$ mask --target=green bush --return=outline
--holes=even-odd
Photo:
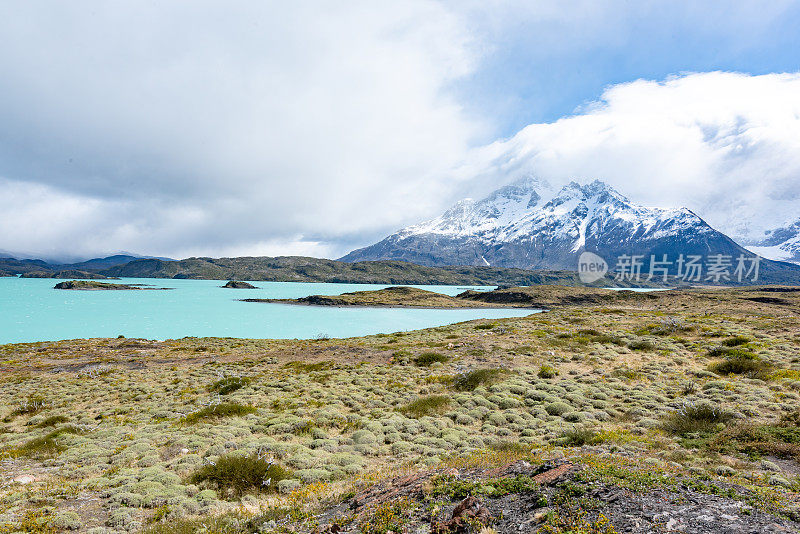
[[[261,458],[256,454],[246,456],[231,454],[219,458],[215,464],[204,465],[193,473],[189,481],[194,484],[207,483],[213,485],[225,498],[240,497],[248,492],[257,493],[275,492],[279,481],[292,477],[291,472],[278,465]]]
[[[209,386],[209,390],[220,394],[221,395],[225,395],[238,390],[250,383],[252,379],[245,377],[238,377],[232,376],[220,379]]]
[[[717,431],[719,425],[727,423],[733,419],[733,415],[709,404],[701,403],[702,404],[686,405],[681,409],[670,414],[665,418],[662,424],[662,429],[671,434],[682,436],[691,433],[711,433]]]
[[[508,371],[501,369],[490,369],[480,369],[458,375],[453,379],[453,386],[460,391],[471,391],[480,386],[485,386],[493,384],[502,380]]]
[[[45,400],[41,396],[33,395],[23,401],[11,412],[10,416],[15,417],[21,415],[32,415],[37,413],[45,408],[46,404]]]
[[[451,401],[448,396],[440,395],[433,395],[420,398],[404,406],[401,410],[405,414],[416,418],[425,416],[443,413],[449,408]]]
[[[558,375],[558,371],[554,367],[547,365],[542,365],[539,370],[537,375],[539,378],[548,379],[556,377]]]
[[[199,532],[203,532],[217,534],[239,534],[243,532],[242,525],[247,522],[246,516],[228,515],[221,516],[209,516],[195,519],[193,518],[171,518],[167,521],[152,525],[142,530],[142,534],[194,534]]]
[[[563,402],[553,402],[545,405],[544,409],[549,415],[558,416],[572,411],[572,407],[568,404]]]
[[[310,363],[299,361],[288,362],[282,367],[304,372],[311,372],[328,370],[332,368],[335,362],[329,360],[323,361]]]
[[[575,427],[575,428],[565,431],[557,441],[559,445],[574,447],[578,447],[586,445],[594,445],[600,443],[601,441],[598,434],[595,430],[581,427]]]
[[[722,341],[722,344],[727,347],[734,347],[746,344],[751,341],[749,337],[743,336],[735,336]]]
[[[446,355],[434,352],[425,352],[414,358],[414,362],[416,366],[423,367],[428,367],[435,363],[444,363],[450,360],[450,357]]]
[[[636,350],[647,351],[652,350],[656,347],[652,342],[645,340],[635,340],[628,343],[628,347],[632,350]]]
[[[724,375],[733,374],[746,376],[750,378],[769,379],[775,367],[770,363],[762,360],[753,354],[744,352],[736,355],[727,357],[723,360],[713,363],[708,366],[708,370],[719,375]]]
[[[39,423],[35,425],[38,428],[54,427],[62,423],[68,422],[69,420],[66,416],[60,415],[57,415],[48,417]]]
[[[241,416],[254,413],[257,411],[255,407],[247,405],[243,405],[236,403],[229,402],[208,406],[196,412],[190,414],[183,418],[183,423],[192,424],[205,419],[215,419],[227,417]]]

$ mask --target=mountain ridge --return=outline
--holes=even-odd
[[[711,227],[698,215],[687,208],[644,207],[636,204],[604,182],[597,180],[583,184],[573,181],[557,190],[540,180],[526,177],[500,188],[478,201],[467,199],[458,202],[440,216],[402,229],[375,244],[351,252],[340,259],[346,261],[402,260],[429,266],[462,265],[486,265],[527,269],[576,269],[580,253],[586,251],[597,253],[614,267],[613,259],[633,255],[643,255],[645,269],[651,256],[662,258],[665,254],[674,261],[682,255],[740,257],[753,258],[753,254],[722,233]],[[794,269],[783,264],[765,263],[767,271],[775,272]]]

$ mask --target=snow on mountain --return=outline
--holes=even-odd
[[[610,260],[623,254],[681,254],[739,254],[745,251],[730,239],[712,228],[690,210],[645,207],[637,205],[600,180],[583,185],[573,181],[556,192],[548,184],[533,178],[526,178],[501,188],[482,200],[463,199],[438,218],[405,228],[374,245],[354,251],[341,259],[348,261],[398,259],[426,265],[489,265],[505,267],[575,269],[577,257],[584,249],[596,252]]]
[[[767,232],[767,236],[762,240],[747,246],[746,248],[754,253],[773,260],[800,263],[800,218],[797,221]]]

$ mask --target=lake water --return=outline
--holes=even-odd
[[[79,338],[124,336],[154,339],[170,339],[193,336],[290,339],[295,338],[314,338],[318,336],[347,337],[402,331],[438,326],[480,318],[526,317],[532,310],[508,309],[458,309],[454,310],[383,308],[340,308],[240,302],[241,298],[296,298],[313,294],[334,295],[344,292],[377,289],[390,286],[361,284],[254,282],[258,290],[222,289],[223,280],[123,279],[114,283],[138,283],[174,289],[167,291],[73,291],[52,289],[59,279],[28,279],[0,276],[0,343],[43,341]],[[469,289],[489,289],[479,286],[414,286],[450,295]]]

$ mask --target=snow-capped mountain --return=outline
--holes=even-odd
[[[728,237],[712,228],[693,212],[685,208],[671,209],[638,206],[602,181],[596,181],[583,185],[573,181],[558,191],[535,179],[526,178],[499,189],[480,201],[462,200],[439,217],[404,229],[371,246],[353,251],[341,259],[348,261],[395,259],[426,265],[485,265],[534,269],[576,269],[578,255],[584,251],[596,252],[610,262],[622,255],[667,255],[674,259],[681,255],[727,255],[735,257],[747,252]]]
[[[752,252],[773,260],[786,261],[796,263],[800,263],[800,218],[797,221],[782,227],[769,231],[764,239],[747,246],[746,248]]]

